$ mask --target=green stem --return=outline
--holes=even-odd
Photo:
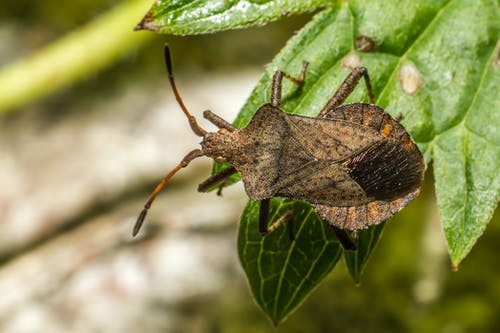
[[[144,15],[151,4],[151,0],[135,0],[125,2],[81,28],[61,38],[30,56],[20,60],[0,70],[0,112],[7,111],[49,94],[77,80],[111,64],[118,58],[131,49],[143,43],[151,34],[133,31],[133,27]]]

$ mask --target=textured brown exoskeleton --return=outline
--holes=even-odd
[[[292,217],[287,213],[268,228],[270,197],[284,197],[310,202],[318,214],[334,227],[345,248],[354,248],[344,230],[358,230],[380,223],[399,211],[419,193],[424,167],[423,158],[415,143],[400,124],[376,105],[367,70],[363,67],[354,68],[337,91],[315,118],[289,114],[280,109],[282,78],[287,78],[298,84],[304,82],[307,65],[305,61],[299,78],[295,78],[281,71],[274,73],[271,96],[271,102],[260,107],[246,127],[239,130],[210,111],[204,111],[204,117],[220,128],[217,132],[208,132],[200,127],[184,105],[176,88],[173,77],[169,48],[165,46],[165,57],[170,82],[178,103],[187,117],[194,133],[202,137],[201,148],[191,151],[158,185],[147,202],[136,223],[132,234],[136,235],[152,202],[159,192],[175,173],[197,157],[208,156],[219,162],[229,162],[231,166],[212,176],[200,185],[198,190],[203,192],[226,180],[237,171],[241,174],[246,192],[251,199],[260,202],[259,231],[264,235]],[[364,77],[371,104],[359,103],[341,105],[359,82]]]

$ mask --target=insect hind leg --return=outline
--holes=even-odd
[[[225,181],[237,171],[234,167],[230,166],[230,167],[224,169],[220,172],[216,174],[211,176],[201,183],[199,184],[198,189],[199,192],[207,192],[213,187],[217,184]],[[217,193],[219,196],[221,193],[222,186]]]

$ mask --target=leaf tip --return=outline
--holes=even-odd
[[[273,329],[277,330],[280,324],[283,322],[285,318],[284,317],[277,314],[267,313],[269,312],[265,311],[267,316],[270,321],[272,325]]]
[[[153,23],[153,15],[151,11],[152,10],[148,11],[142,20],[134,27],[134,31],[143,30],[156,31],[154,32],[158,31],[158,29]]]

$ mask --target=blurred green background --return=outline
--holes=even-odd
[[[451,271],[433,193],[432,173],[427,172],[422,194],[386,225],[382,239],[368,265],[360,286],[354,286],[342,262],[285,323],[275,330],[253,302],[236,254],[237,219],[246,199],[241,186],[235,186],[222,197],[196,193],[196,184],[209,174],[210,162],[198,163],[175,179],[154,207],[143,237],[132,241],[129,233],[135,216],[155,183],[197,142],[175,104],[168,87],[162,57],[162,46],[167,41],[172,48],[179,89],[192,112],[199,116],[206,107],[232,120],[255,84],[263,68],[312,14],[290,17],[263,27],[192,37],[159,36],[148,32],[131,32],[145,11],[128,13],[112,31],[128,42],[113,43],[114,38],[94,49],[81,44],[82,59],[77,72],[53,90],[51,80],[42,81],[43,98],[26,94],[26,100],[2,113],[0,120],[0,181],[4,187],[0,196],[0,294],[0,331],[7,332],[237,332],[500,332],[500,267],[496,265],[500,233],[498,209],[487,230],[457,272]],[[126,10],[127,2],[103,0],[61,2],[50,0],[39,2],[6,0],[0,15],[0,76],[17,61],[43,51],[45,47],[107,15],[112,10]],[[63,53],[48,65],[55,78],[64,63],[73,61]],[[15,79],[35,83],[40,77],[28,68]],[[0,97],[15,93],[16,86],[3,82]],[[150,1],[131,1],[131,8],[148,8]],[[105,59],[97,64],[89,59]]]

